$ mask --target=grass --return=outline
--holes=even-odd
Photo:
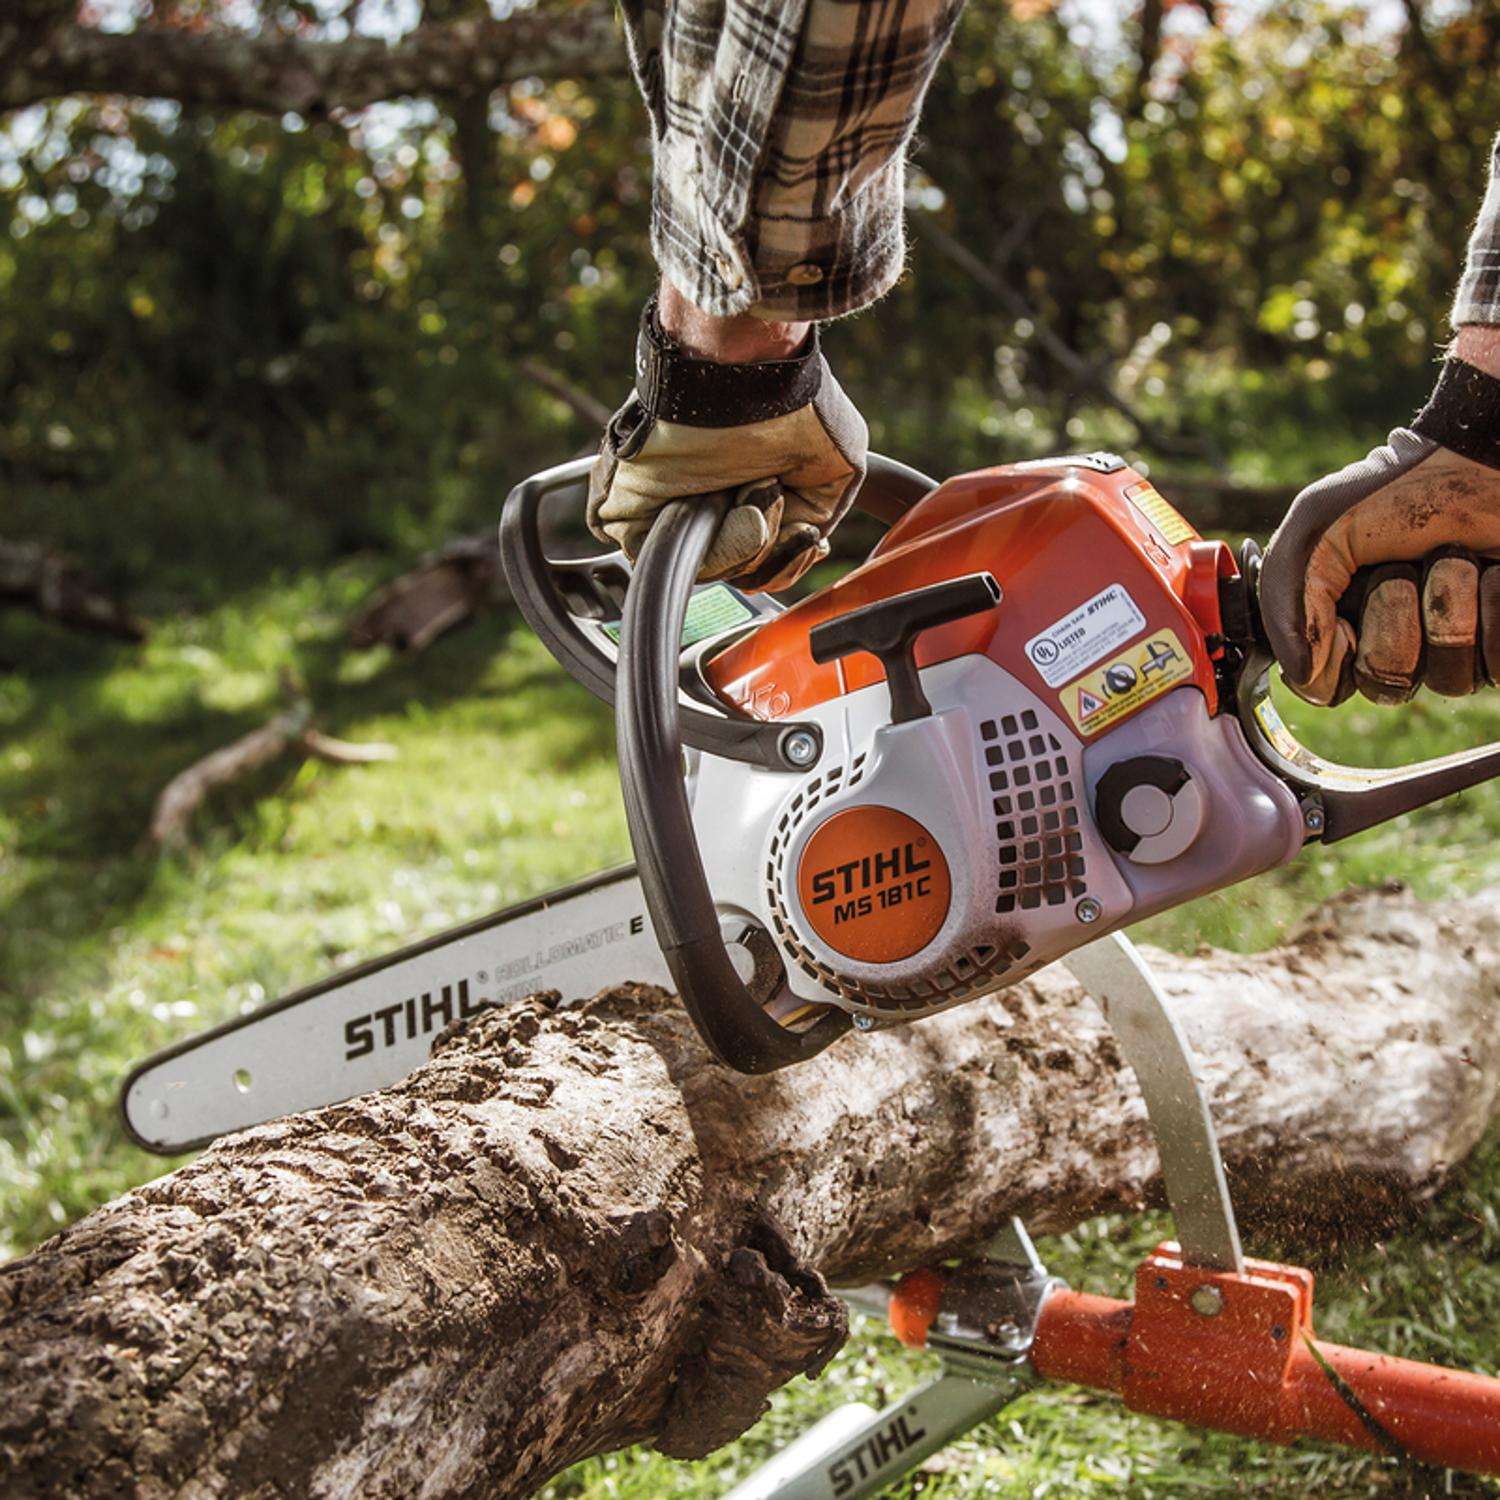
[[[285,574],[195,612],[167,616],[140,649],[75,637],[11,612],[0,620],[0,1254],[15,1254],[162,1167],[127,1143],[114,1114],[114,1090],[130,1060],[342,965],[628,857],[607,715],[559,675],[525,630],[491,618],[413,661],[343,650],[343,621],[378,576],[374,564],[358,560],[327,570]],[[930,1496],[1417,1495],[1428,1489],[1386,1461],[1316,1449],[1273,1450],[1132,1417],[1108,1401],[1064,1388],[1033,1391],[893,1494]],[[1321,1326],[1330,1337],[1492,1370],[1500,1366],[1500,1137],[1495,1138],[1418,1221],[1382,1242],[1349,1251],[1322,1275]],[[1271,943],[1318,900],[1348,885],[1400,876],[1435,898],[1500,879],[1500,796],[1480,790],[1148,924],[1148,939],[1181,948],[1205,941],[1249,951]],[[794,1382],[745,1440],[697,1465],[632,1451],[585,1463],[553,1483],[553,1498],[712,1496],[829,1408],[852,1398],[879,1403],[920,1378],[925,1364],[864,1327],[822,1380]],[[156,857],[139,843],[154,795],[175,770],[275,712],[279,671],[290,665],[305,682],[326,730],[348,738],[391,740],[401,758],[388,766],[275,768],[215,799],[199,818],[192,853]],[[1360,761],[1403,761],[1500,735],[1500,697],[1454,706],[1423,699],[1398,714],[1352,704],[1332,714],[1288,714],[1325,753]],[[1042,1247],[1054,1269],[1078,1285],[1122,1294],[1135,1258],[1163,1233],[1160,1219],[1095,1221]],[[1457,1476],[1442,1494],[1494,1493]]]

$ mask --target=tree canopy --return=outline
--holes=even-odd
[[[649,140],[612,14],[594,3],[495,12],[475,1],[23,0],[0,26],[0,453],[17,505],[63,541],[88,496],[162,508],[207,482],[336,551],[368,543],[409,549],[451,527],[485,522],[514,478],[593,439],[571,387],[612,405],[629,376],[632,319],[654,274],[648,250]],[[1288,478],[1296,435],[1311,425],[1361,447],[1408,414],[1427,386],[1500,110],[1500,9],[1489,3],[1407,4],[1397,25],[1358,5],[1143,4],[1107,37],[1078,0],[973,0],[930,98],[911,176],[912,269],[880,311],[835,329],[830,349],[884,448],[938,471],[1103,441],[1148,459],[1234,468],[1245,478]]]

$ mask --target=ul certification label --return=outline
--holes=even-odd
[[[1060,695],[1064,708],[1082,735],[1092,735],[1145,704],[1175,684],[1193,676],[1193,663],[1174,632],[1163,629],[1062,689]]]
[[[1025,643],[1026,654],[1049,687],[1058,687],[1121,646],[1146,627],[1146,620],[1123,585],[1113,584],[1067,614]]]
[[[942,928],[952,898],[948,864],[936,840],[922,824],[906,814],[883,806],[860,806],[834,814],[819,826],[802,850],[797,881],[800,904],[807,923],[822,942],[846,957],[871,964],[892,963],[912,956],[928,945]]]

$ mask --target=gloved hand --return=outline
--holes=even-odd
[[[636,390],[610,421],[590,481],[587,516],[591,531],[635,557],[658,510],[676,498],[726,491],[734,497],[700,571],[700,579],[732,579],[746,589],[785,589],[828,552],[827,536],[847,511],[864,477],[868,438],[867,426],[829,371],[813,328],[803,349],[791,358],[732,364],[694,357],[661,330],[654,297],[644,312],[638,345]]]
[[[1376,703],[1404,703],[1424,683],[1438,693],[1457,697],[1500,681],[1500,465],[1500,378],[1450,357],[1431,399],[1409,428],[1400,428],[1365,458],[1312,484],[1299,494],[1271,542],[1261,571],[1260,596],[1263,621],[1286,682],[1302,697],[1318,705],[1340,703],[1356,689]]]

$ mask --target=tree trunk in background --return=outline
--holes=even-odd
[[[844,1315],[824,1282],[858,1281],[973,1246],[1015,1212],[1047,1231],[1148,1200],[1157,1165],[1138,1093],[1095,1006],[1057,971],[908,1029],[850,1037],[799,1070],[746,1080],[710,1064],[674,1001],[628,985],[573,1008],[534,998],[444,1033],[429,1064],[396,1089],[249,1131],[90,1216],[7,1269],[0,1281],[0,1493],[18,1495],[524,1496],[570,1462],[638,1440],[680,1457],[705,1454],[751,1425],[778,1384],[827,1360],[844,1338]],[[1159,957],[1167,992],[1198,1049],[1239,1203],[1306,1229],[1309,1205],[1324,1205],[1347,1227],[1428,1194],[1485,1130],[1500,1086],[1500,893],[1430,908],[1393,889],[1332,902],[1288,945],[1260,956]]]
[[[484,92],[521,78],[598,77],[624,73],[627,62],[620,29],[609,4],[582,5],[539,13],[525,8],[498,20],[486,15],[420,25],[394,41],[359,35],[339,42],[306,39],[291,31],[141,25],[132,31],[107,31],[73,22],[79,7],[68,0],[9,0],[0,9],[0,110],[19,108],[70,93],[104,93],[176,99],[187,106],[321,117],[337,110],[356,110],[380,100],[411,96],[450,96]]]

